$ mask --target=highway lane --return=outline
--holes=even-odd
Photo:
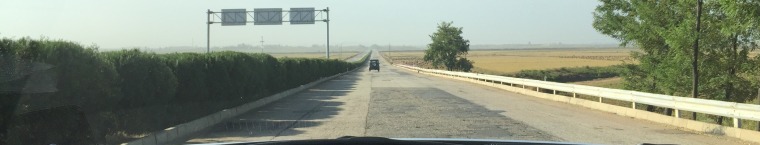
[[[447,138],[473,138],[559,141],[606,144],[671,143],[686,144],[749,144],[740,140],[728,137],[698,134],[651,122],[624,117],[609,113],[523,95],[475,84],[420,74],[396,68],[381,59],[381,68],[380,72],[368,71],[366,66],[356,71],[326,82],[308,90],[299,93],[237,117],[190,138],[184,143],[192,143],[326,138],[336,138],[342,136],[422,137]],[[373,52],[373,57],[378,58],[377,52]]]

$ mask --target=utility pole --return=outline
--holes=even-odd
[[[389,42],[388,47],[388,54],[387,52],[388,56],[388,58],[391,59],[387,61],[390,61],[392,62],[391,55],[391,47]]]
[[[758,92],[757,96],[758,104],[760,104],[760,88],[758,88]],[[759,131],[760,131],[760,121],[757,121],[756,130]]]
[[[260,46],[261,48],[261,53],[265,53],[262,51],[264,50],[263,45],[264,43],[263,36],[261,36]]]
[[[699,82],[698,61],[699,49],[700,29],[701,17],[703,0],[697,0],[698,6],[697,4],[696,31],[696,38],[694,42],[693,49],[692,70],[693,77],[692,90],[692,96],[693,98],[697,98],[699,94],[698,91]],[[696,120],[697,116],[696,112],[692,112],[692,120]]]

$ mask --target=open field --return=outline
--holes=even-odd
[[[296,52],[292,53],[268,53],[274,57],[279,58],[287,57],[292,58],[323,58],[325,57],[325,53],[311,52]],[[360,52],[350,51],[345,51],[343,52],[331,52],[330,56],[332,57],[330,58],[337,58],[341,59],[341,60],[350,58],[355,55],[359,53]]]
[[[509,50],[471,50],[467,58],[473,61],[475,67],[473,71],[492,74],[504,74],[513,73],[522,70],[539,70],[555,68],[568,67],[599,66],[607,66],[619,64],[626,62],[635,63],[630,58],[630,52],[637,50],[626,48],[602,48],[598,49],[531,49]],[[391,52],[390,57],[396,63],[421,63],[425,51],[406,51],[402,52]],[[387,51],[382,53],[388,55]]]

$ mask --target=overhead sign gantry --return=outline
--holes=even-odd
[[[319,10],[312,8],[291,8],[288,10],[284,10],[281,8],[256,8],[252,11],[248,11],[245,9],[222,9],[221,12],[214,12],[208,9],[207,16],[208,14],[207,27],[207,53],[210,52],[210,25],[216,23],[221,23],[222,26],[243,26],[248,23],[252,23],[255,25],[282,25],[283,22],[288,22],[292,25],[301,24],[313,24],[317,21],[321,21],[326,22],[327,32],[326,58],[330,59],[329,42],[329,6],[325,9]],[[316,20],[316,16],[322,14],[323,11],[326,18],[320,20]],[[212,16],[216,16],[215,18],[221,19],[221,22],[212,20]],[[249,21],[249,16],[254,21]],[[283,19],[288,18],[287,21]]]

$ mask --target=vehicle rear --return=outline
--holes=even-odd
[[[370,71],[373,70],[377,70],[379,73],[379,60],[375,59],[371,59],[370,61],[370,65],[369,69]]]

